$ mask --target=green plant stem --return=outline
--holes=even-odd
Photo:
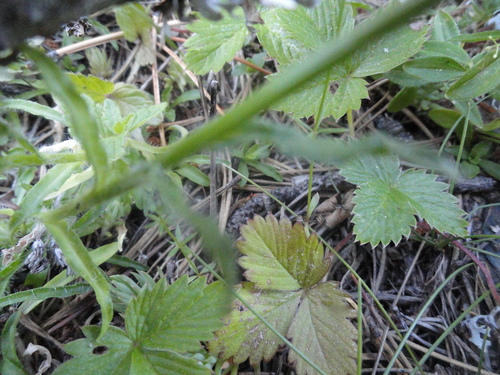
[[[360,284],[360,279],[358,279],[357,302],[357,311],[358,315],[357,320],[358,328],[357,326],[358,332],[358,340],[357,363],[357,375],[362,375],[362,359],[363,337],[363,323],[362,300],[362,288]]]
[[[459,151],[457,156],[456,165],[456,173],[459,173],[459,168],[465,144],[468,128],[469,124],[470,106],[470,102],[469,105],[467,113],[464,124],[463,129],[461,140],[459,147]],[[454,189],[455,179],[452,179],[450,183],[450,194],[452,194]]]
[[[311,135],[313,139],[316,138],[318,131],[320,125],[323,118],[323,112],[324,106],[329,89],[330,81],[330,70],[328,70],[327,73],[324,86],[320,104],[318,109],[318,113],[315,116],[315,123],[313,127]],[[307,197],[307,213],[306,222],[309,222],[310,216],[312,213],[310,208],[312,196],[312,187],[314,167],[312,161],[309,166],[308,194]]]
[[[349,134],[351,138],[355,138],[355,133],[352,109],[348,109],[347,112],[347,118],[348,122]]]

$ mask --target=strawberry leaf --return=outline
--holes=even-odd
[[[216,333],[216,339],[209,342],[209,352],[218,353],[220,358],[232,358],[235,363],[243,363],[248,357],[252,365],[256,365],[263,360],[269,361],[274,356],[280,345],[284,344],[268,327],[240,302],[236,301],[232,314],[225,321],[226,325]],[[281,335],[286,335],[300,302],[301,291],[262,291],[256,288],[250,283],[245,283],[236,293],[244,300],[273,326]]]
[[[202,365],[197,359],[192,358],[191,353],[201,351],[200,341],[213,338],[213,332],[221,326],[223,317],[227,310],[226,291],[223,285],[217,282],[205,286],[206,279],[201,277],[189,284],[186,275],[169,286],[162,280],[153,287],[145,285],[130,303],[125,314],[126,331],[112,326],[102,338],[98,338],[100,327],[90,326],[83,328],[86,338],[74,341],[66,345],[65,350],[75,357],[57,368],[54,374],[78,373],[84,375],[131,374],[210,374],[210,370]]]
[[[308,290],[305,294],[298,309],[288,333],[294,345],[311,359],[316,365],[330,374],[355,374],[354,358],[357,350],[354,339],[356,332],[354,326],[347,321],[346,317],[354,317],[352,309],[344,301],[345,294],[338,290],[336,283],[326,282]],[[289,357],[289,362],[296,362],[296,369],[298,374],[311,374],[315,373],[312,367],[299,357],[295,352],[291,351]]]
[[[185,58],[188,68],[197,74],[202,75],[207,73],[211,70],[217,72],[222,69],[223,65],[227,62],[231,61],[235,55],[242,47],[248,34],[244,14],[242,8],[238,8],[234,10],[232,15],[225,14],[221,20],[216,22],[202,18],[188,26],[189,30],[196,33],[187,40],[185,44],[187,51]]]
[[[314,79],[298,87],[284,99],[274,105],[275,109],[293,113],[298,117],[308,117],[317,113],[326,83],[330,87],[325,104],[324,117],[332,115],[337,118],[343,116],[349,109],[358,110],[361,104],[361,99],[369,97],[363,77],[385,72],[403,63],[410,57],[419,51],[425,40],[426,29],[416,32],[404,26],[387,35],[374,40],[368,46],[359,49],[348,58],[331,69],[328,76],[326,73],[320,74]],[[289,65],[314,52],[324,43],[352,31],[354,24],[352,8],[343,1],[325,0],[313,9],[299,8],[292,10],[274,8],[262,12],[261,16],[265,24],[255,26],[259,40],[270,56],[278,60],[280,72],[268,77],[272,83],[279,76],[286,75]],[[338,88],[334,90],[334,82]]]
[[[255,283],[256,287],[260,289],[287,290],[295,290],[310,287],[318,283],[325,276],[331,262],[324,260],[324,250],[316,235],[307,236],[302,226],[297,223],[293,226],[289,220],[285,218],[279,222],[274,216],[270,215],[265,220],[258,215],[240,230],[244,240],[237,243],[237,247],[244,256],[239,261],[240,265],[247,270],[244,274],[247,279]]]
[[[244,301],[283,336],[291,340],[297,350],[301,351],[318,367],[329,374],[355,374],[356,332],[354,326],[345,318],[352,317],[352,310],[345,302],[346,295],[339,290],[334,282],[318,283],[328,270],[329,262],[324,260],[324,249],[315,235],[307,236],[304,227],[297,223],[293,226],[287,218],[279,222],[271,215],[265,219],[257,217],[242,228],[241,232],[244,240],[237,242],[238,249],[245,255],[240,259],[240,265],[246,269],[245,276],[253,282],[244,282],[237,290],[240,299],[234,303],[232,314],[225,319],[225,326],[216,333],[216,338],[208,344],[209,350],[223,359],[230,359],[235,363],[241,363],[248,359],[251,365],[257,365],[260,361],[271,359],[283,342],[269,327],[239,300]],[[297,375],[312,373],[312,368],[301,356],[291,352],[288,362],[295,363]]]
[[[374,246],[381,242],[385,247],[391,240],[397,245],[403,236],[409,236],[411,227],[416,225],[415,214],[426,220],[429,224],[438,230],[456,235],[465,235],[466,221],[461,218],[464,213],[456,204],[457,199],[445,191],[449,185],[436,181],[436,175],[427,174],[423,171],[409,170],[402,172],[399,167],[399,159],[394,156],[376,157],[370,156],[352,161],[342,167],[341,173],[348,181],[359,185],[353,201],[356,205],[353,211],[354,232],[361,243],[369,242]]]
[[[137,3],[128,3],[115,8],[116,19],[120,28],[124,33],[125,38],[130,42],[134,42],[139,38],[141,42],[140,48],[137,53],[136,60],[140,65],[145,65],[153,63],[155,58],[155,51],[152,45],[150,32],[154,25],[150,17],[143,6]]]

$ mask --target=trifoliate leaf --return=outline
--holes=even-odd
[[[365,81],[361,78],[371,75],[385,72],[405,62],[409,57],[418,52],[425,39],[426,29],[416,32],[405,26],[373,41],[370,44],[354,53],[347,59],[330,70],[329,76],[325,73],[319,75],[305,84],[297,88],[284,99],[274,105],[275,109],[293,113],[299,117],[307,117],[318,113],[318,108],[325,90],[325,83],[329,85],[323,113],[324,118],[331,115],[337,118],[343,116],[349,109],[356,110],[360,108],[361,99],[368,97]],[[265,25],[256,27],[259,40],[270,56],[276,59],[280,65],[278,73],[267,78],[272,82],[275,76],[286,75],[288,65],[316,51],[326,42],[337,38],[353,29],[354,23],[352,8],[343,1],[333,0],[324,0],[316,7],[312,9],[298,8],[293,10],[279,9],[270,9],[261,13]]]
[[[328,374],[343,375],[355,373],[356,331],[354,327],[346,318],[352,317],[352,310],[346,303],[345,294],[339,291],[335,283],[330,282],[317,284],[328,268],[328,263],[323,260],[323,248],[314,235],[307,237],[304,227],[298,223],[293,226],[287,218],[278,222],[273,216],[268,216],[266,220],[258,216],[241,229],[244,241],[240,241],[237,246],[245,256],[240,259],[240,264],[248,270],[244,274],[256,283],[244,282],[236,291],[240,299],[234,303],[232,314],[225,319],[225,327],[216,332],[216,338],[209,343],[209,350],[225,360],[231,359],[234,363],[241,363],[248,359],[251,365],[256,365],[262,361],[271,359],[283,341],[259,318],[240,301],[243,300],[272,327],[283,336],[291,340],[295,347],[308,357],[314,364]],[[288,360],[295,365],[297,374],[302,375],[313,373],[310,365],[298,355],[291,352]],[[294,291],[291,286],[298,287]]]
[[[185,44],[187,51],[185,58],[187,68],[200,75],[206,74],[211,70],[217,72],[222,69],[224,64],[232,60],[237,52],[241,49],[248,34],[244,14],[242,8],[236,8],[230,16],[227,12],[220,21],[215,22],[204,19],[195,22],[188,26],[189,30],[196,33],[187,40]]]
[[[255,283],[256,287],[260,289],[289,290],[311,287],[320,281],[324,276],[329,268],[330,262],[324,259],[324,250],[316,235],[307,236],[302,226],[297,223],[293,226],[289,220],[285,218],[278,222],[274,216],[269,215],[265,220],[258,215],[240,230],[244,240],[237,243],[237,247],[244,256],[239,261],[240,265],[247,270],[244,275],[249,280]]]
[[[328,374],[356,374],[355,355],[357,350],[355,341],[356,331],[354,327],[346,318],[354,317],[353,310],[344,302],[345,294],[339,291],[335,283],[327,282],[310,289],[305,294],[288,333],[291,340],[295,347],[305,354],[320,368]],[[312,374],[316,372],[307,363],[294,352],[290,350],[289,361],[296,364],[296,370],[298,374]]]
[[[398,244],[402,236],[409,236],[411,227],[416,224],[415,214],[426,220],[429,224],[438,230],[456,235],[465,235],[466,221],[461,218],[465,213],[456,205],[457,199],[445,191],[449,185],[436,181],[436,176],[427,174],[423,171],[409,170],[402,172],[399,167],[399,159],[394,156],[370,156],[352,161],[342,167],[341,174],[345,176],[348,181],[354,183],[359,187],[353,200],[356,205],[353,211],[354,232],[361,243],[369,242],[374,246],[381,242],[385,246],[391,241]]]
[[[213,338],[213,332],[221,326],[222,318],[227,310],[225,286],[218,282],[205,286],[206,279],[201,277],[189,284],[186,275],[168,287],[164,281],[159,282],[153,287],[147,285],[143,287],[136,297],[132,299],[125,313],[126,331],[112,326],[101,339],[97,339],[99,327],[85,327],[84,332],[87,338],[75,341],[65,346],[68,353],[75,357],[57,368],[54,374],[78,373],[83,375],[160,374],[210,374],[210,370],[199,363],[190,353],[201,350],[200,341]]]
[[[345,301],[346,294],[339,291],[335,283],[327,282],[312,288],[298,291],[284,291],[260,290],[250,283],[245,283],[237,292],[240,298],[250,305],[255,311],[281,334],[291,340],[295,347],[303,353],[315,364],[327,374],[338,375],[355,373],[356,331],[354,327],[346,318],[353,318],[353,311]],[[227,318],[225,327],[216,333],[216,339],[209,342],[209,352],[218,354],[219,358],[230,359],[235,363],[241,363],[249,359],[250,364],[257,365],[263,360],[269,361],[283,343],[266,325],[238,300],[231,315]],[[314,373],[310,365],[292,350],[289,356],[289,362],[294,363],[298,374]]]

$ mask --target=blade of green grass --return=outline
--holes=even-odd
[[[94,168],[96,175],[96,184],[102,183],[105,180],[108,173],[108,166],[107,155],[103,146],[100,142],[97,123],[90,112],[85,101],[76,90],[70,80],[52,60],[39,51],[25,47],[24,51],[28,57],[37,63],[37,67],[42,74],[44,81],[53,95],[62,102],[65,110],[68,111],[70,121],[69,125],[85,151],[88,159]]]
[[[69,226],[64,220],[51,222],[47,221],[45,223],[46,227],[62,250],[66,261],[72,270],[82,277],[90,284],[96,295],[97,300],[101,307],[102,321],[101,331],[99,337],[103,336],[109,327],[113,314],[113,307],[110,292],[110,286],[103,273],[93,261],[87,250],[78,236]]]
[[[65,298],[70,296],[87,292],[91,290],[90,286],[86,284],[81,283],[75,285],[51,288],[43,287],[33,289],[11,294],[7,296],[0,298],[0,308],[17,303],[34,300],[43,300],[49,298]]]

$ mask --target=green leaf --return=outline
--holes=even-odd
[[[48,87],[53,95],[62,103],[70,121],[69,125],[72,131],[84,149],[88,159],[95,171],[96,175],[96,182],[101,183],[107,177],[108,167],[106,153],[98,137],[99,132],[96,120],[92,117],[86,102],[72,83],[68,76],[64,75],[54,62],[40,52],[32,49],[28,49],[24,52],[36,63],[42,74],[45,83]]]
[[[139,49],[136,56],[136,61],[141,65],[145,65],[153,63],[155,58],[155,52],[152,45],[150,32],[154,25],[151,18],[147,13],[144,7],[137,3],[129,3],[115,8],[116,19],[120,28],[124,33],[126,39],[130,42],[134,42],[139,38],[141,42]]]
[[[250,166],[254,167],[255,168],[267,176],[271,177],[277,181],[282,182],[283,180],[283,176],[272,166],[263,162],[256,160],[247,160],[246,163]]]
[[[498,180],[500,180],[500,164],[487,160],[480,160],[478,164],[483,170],[491,176]]]
[[[31,219],[40,212],[44,200],[49,194],[58,190],[70,177],[81,164],[79,163],[73,163],[69,164],[59,164],[50,169],[47,173],[26,195],[20,204],[21,208],[16,211],[10,222],[11,233],[14,234],[26,220]]]
[[[97,337],[99,327],[85,327],[84,332],[87,338],[75,341],[64,347],[74,358],[58,367],[54,374],[78,373],[83,375],[158,374],[184,374],[207,375],[211,372],[188,353],[201,350],[200,341],[213,339],[213,332],[222,325],[221,319],[227,310],[225,302],[226,294],[224,286],[219,281],[206,286],[206,279],[202,277],[188,284],[188,276],[184,276],[168,287],[164,279],[160,280],[154,287],[148,283],[140,291],[137,296],[131,300],[125,314],[126,331],[111,326],[104,337]],[[99,354],[98,349],[104,350],[104,354]]]
[[[381,242],[385,246],[392,241],[396,244],[400,241],[402,236],[410,236],[410,227],[416,224],[415,214],[426,220],[429,224],[438,230],[457,235],[465,235],[466,221],[460,217],[465,213],[456,205],[457,199],[444,191],[449,185],[435,181],[436,176],[424,173],[424,171],[410,170],[400,172],[398,157],[364,157],[343,165],[341,173],[348,181],[359,185],[353,201],[356,205],[353,211],[354,232],[361,243],[369,242],[374,246]]]
[[[44,300],[48,298],[65,298],[73,295],[86,293],[92,289],[86,284],[81,283],[68,286],[58,287],[52,288],[42,287],[19,292],[10,294],[10,295],[0,298],[0,308],[17,303],[33,300]]]
[[[386,72],[402,64],[409,58],[418,52],[425,41],[427,29],[425,28],[419,31],[415,31],[406,26],[404,26],[393,30],[389,33],[382,37],[377,38],[364,48],[359,50],[355,55],[352,61],[356,61],[359,65],[355,67],[353,74],[356,77],[363,77]]]
[[[93,261],[83,243],[74,230],[70,228],[67,222],[62,220],[57,222],[49,221],[45,221],[45,226],[52,235],[61,249],[70,268],[88,282],[96,294],[96,298],[101,308],[102,323],[100,336],[104,335],[109,327],[113,314],[113,307],[109,292],[109,284],[99,267]]]
[[[458,111],[450,109],[444,108],[438,108],[430,110],[428,114],[431,119],[437,124],[441,126],[446,129],[451,129],[459,120],[462,124],[458,125],[463,127],[465,120],[464,116],[459,113]]]
[[[17,356],[16,343],[17,325],[22,315],[22,310],[18,310],[12,314],[7,321],[2,331],[1,345],[2,349],[1,374],[22,375],[27,375],[28,373]]]
[[[174,107],[179,104],[190,101],[195,100],[199,100],[200,98],[200,90],[196,89],[192,89],[194,90],[189,90],[184,92],[173,101],[170,105],[170,107]]]
[[[281,335],[291,340],[294,347],[289,356],[289,362],[295,364],[297,374],[313,373],[313,369],[296,351],[300,351],[320,369],[329,374],[355,374],[356,332],[354,327],[346,318],[353,317],[353,312],[344,299],[347,295],[338,290],[337,284],[330,282],[317,284],[329,269],[329,261],[325,261],[323,247],[314,235],[307,237],[304,227],[298,223],[292,226],[289,220],[285,218],[279,222],[271,215],[265,219],[257,216],[241,229],[243,240],[238,242],[237,246],[244,255],[240,260],[240,264],[246,269],[245,276],[254,282],[244,282],[236,291],[238,298],[233,307],[233,312],[225,321],[225,326],[216,333],[216,338],[209,343],[209,350],[223,359],[239,364],[249,359],[250,364],[255,366],[263,360],[270,360],[283,342],[267,325],[271,326]]]
[[[500,75],[500,60],[495,51],[491,51],[484,56],[458,80],[450,87],[446,93],[446,96],[451,100],[468,100],[492,91],[500,85],[498,78]]]
[[[196,167],[190,164],[184,164],[179,167],[175,169],[175,172],[182,176],[187,178],[197,184],[204,186],[210,186],[210,178]]]
[[[467,161],[462,161],[459,166],[460,167],[460,171],[466,179],[471,179],[475,177],[479,174],[480,170],[480,168],[475,164],[473,164]]]
[[[126,84],[120,82],[115,85],[113,91],[108,96],[108,98],[115,102],[123,116],[133,113],[144,107],[150,107],[154,105],[150,95],[144,91],[140,90],[132,85]],[[149,124],[157,125],[162,121],[162,117],[158,116],[153,120],[155,121],[149,120]]]
[[[496,40],[500,39],[500,30],[486,30],[488,31],[477,32],[472,34],[458,35],[450,39],[450,41],[455,41],[459,42],[472,43],[479,42],[483,41]]]
[[[237,247],[244,256],[238,261],[242,267],[247,269],[244,275],[260,289],[294,290],[315,285],[322,279],[329,267],[330,263],[324,259],[324,250],[316,235],[307,237],[302,226],[298,223],[293,226],[288,219],[282,219],[279,223],[274,216],[269,215],[265,220],[261,217],[257,216],[241,229],[244,240],[237,243]]]
[[[446,42],[459,35],[460,33],[458,27],[455,22],[454,18],[449,14],[445,12],[440,10],[434,19],[431,37],[434,41]]]
[[[423,43],[426,30],[415,32],[405,26],[373,40],[370,44],[358,50],[326,73],[319,74],[309,81],[296,87],[285,99],[274,105],[275,109],[293,113],[300,117],[307,117],[317,113],[324,92],[325,84],[329,85],[330,90],[327,94],[324,110],[324,117],[332,115],[337,118],[342,117],[349,109],[356,110],[360,108],[361,100],[369,96],[362,77],[385,72],[405,62],[409,57],[418,52]],[[283,76],[287,76],[291,64],[315,52],[322,43],[339,38],[351,31],[354,23],[351,8],[342,1],[326,0],[313,9],[298,8],[294,10],[270,9],[261,14],[266,25],[257,28],[257,34],[261,43],[271,56],[277,59],[280,64],[279,72],[269,77],[269,82],[279,81]]]
[[[216,339],[209,342],[209,352],[218,353],[219,358],[230,359],[235,363],[241,363],[248,359],[252,365],[257,365],[263,360],[269,361],[283,343],[268,327],[240,302],[236,301],[233,308],[233,312],[225,320],[225,327],[216,332]],[[292,322],[301,301],[301,291],[279,291],[268,290],[262,291],[254,287],[249,283],[245,283],[243,287],[236,289],[238,296],[257,311],[270,324],[280,333],[285,336]]]
[[[195,22],[188,26],[189,30],[196,33],[187,40],[185,44],[187,51],[185,58],[187,68],[200,75],[206,74],[211,70],[217,72],[222,69],[224,64],[232,60],[237,52],[241,49],[248,34],[244,14],[242,9],[238,7],[233,11],[232,16],[226,13],[220,21],[215,22],[203,18]]]
[[[134,112],[129,115],[120,121],[116,122],[113,127],[113,131],[117,134],[123,133],[127,134],[147,123],[152,119],[161,115],[166,108],[168,104],[166,103],[160,103],[162,104],[152,105],[141,108]]]
[[[394,97],[390,102],[388,108],[387,106],[387,111],[391,113],[395,113],[400,111],[413,103],[417,96],[418,90],[414,87],[403,87]]]
[[[77,74],[67,74],[79,92],[87,95],[93,100],[98,103],[102,103],[108,96],[108,95],[112,93],[115,86],[113,82],[107,81],[91,75],[85,76],[79,73]]]
[[[453,59],[446,57],[423,57],[408,62],[403,65],[403,69],[412,75],[427,82],[442,82],[462,76],[466,70],[464,67]]]
[[[125,37],[129,42],[133,42],[138,38],[149,32],[154,25],[150,17],[146,12],[144,7],[137,3],[129,3],[122,5],[115,8],[116,19],[120,28],[124,33]]]
[[[65,122],[64,116],[58,111],[54,109],[29,100],[17,99],[3,99],[0,105],[0,110],[8,109],[12,109],[21,110],[32,114],[37,116],[41,116],[49,120],[57,121],[63,123]]]
[[[457,45],[450,42],[430,41],[426,41],[423,48],[420,52],[418,56],[427,57],[447,57],[452,59],[459,63],[464,65],[468,65],[471,60],[468,54],[463,48]]]
[[[482,159],[485,159],[491,153],[492,149],[492,143],[493,142],[484,140],[479,142],[473,146],[470,152],[469,158],[468,158],[471,163],[476,164]]]
[[[330,108],[330,112],[335,118],[339,118],[345,114],[350,109],[356,110],[360,108],[361,104],[361,99],[368,98],[368,91],[366,87],[366,81],[359,78],[351,78],[347,79],[341,80],[331,103],[327,108]]]
[[[353,311],[345,302],[346,294],[338,290],[337,283],[327,282],[307,291],[303,299],[291,325],[288,334],[296,348],[304,353],[319,367],[329,374],[355,374],[355,354],[357,350],[355,341],[356,331],[353,325],[348,322],[347,317],[354,317]],[[313,374],[314,370],[294,352],[290,351],[289,362],[296,362],[296,370],[298,374]]]

